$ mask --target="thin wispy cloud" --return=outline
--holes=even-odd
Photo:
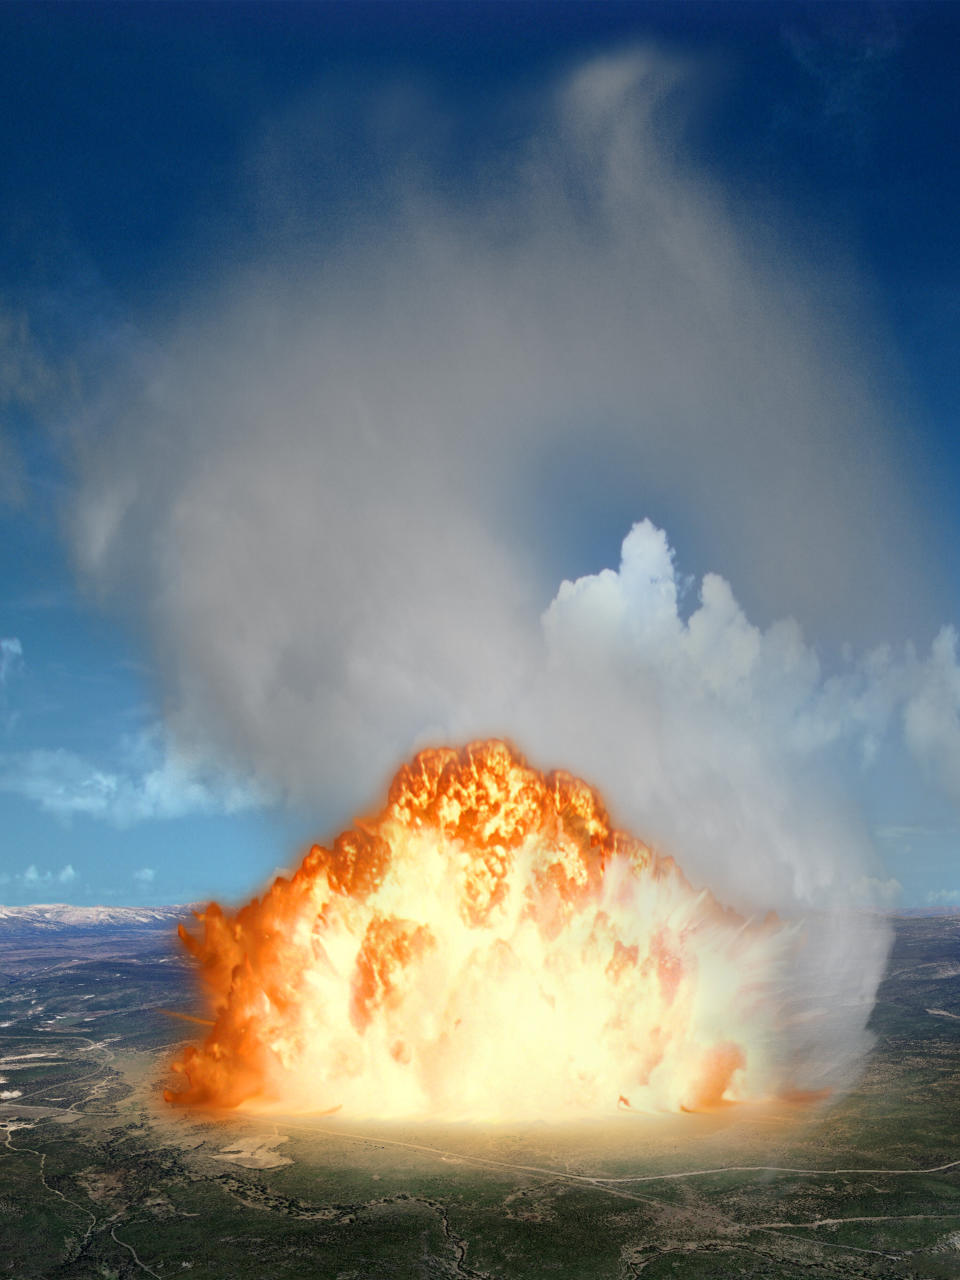
[[[22,662],[23,652],[21,641],[16,637],[2,637],[0,641],[0,691],[4,688],[9,680],[19,668]]]
[[[193,815],[232,814],[259,807],[266,803],[264,790],[238,780],[218,766],[183,753],[168,742],[165,734],[156,729],[128,738],[119,761],[103,766],[77,753],[60,749],[0,753],[0,791],[18,795],[65,821],[82,816],[124,827],[151,820],[175,819]]]
[[[26,478],[22,456],[8,427],[7,415],[13,406],[34,408],[53,391],[58,378],[36,339],[27,312],[0,296],[0,506],[20,506],[26,497]]]
[[[960,888],[955,889],[943,889],[931,891],[927,894],[927,902],[932,905],[960,905]]]
[[[16,711],[11,712],[8,687],[23,668],[23,650],[21,642],[18,637],[1,637],[0,642],[0,726],[8,734],[17,723],[18,715]]]

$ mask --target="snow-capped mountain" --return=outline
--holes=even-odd
[[[78,906],[66,904],[35,904],[28,906],[0,906],[0,928],[36,928],[50,931],[84,928],[175,928],[179,921],[189,917],[196,904],[150,907]]]

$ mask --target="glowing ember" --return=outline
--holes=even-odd
[[[782,932],[773,921],[750,925],[705,892],[695,892],[673,862],[611,826],[598,793],[565,772],[541,775],[501,741],[427,751],[398,771],[382,814],[340,835],[330,850],[313,847],[292,879],[278,878],[265,896],[230,916],[213,903],[201,916],[203,937],[180,934],[199,964],[214,1007],[214,1027],[200,1050],[191,1048],[176,1066],[187,1086],[166,1100],[179,1103],[343,1112],[363,1116],[503,1119],[661,1108],[703,1109],[768,1091],[766,986],[780,952]]]

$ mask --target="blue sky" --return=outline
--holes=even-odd
[[[163,902],[240,897],[377,800],[394,765],[422,743],[484,732],[510,734],[538,765],[578,767],[609,796],[614,813],[734,900],[755,882],[782,905],[791,866],[805,905],[869,881],[871,901],[915,906],[960,903],[960,679],[947,628],[960,625],[956,333],[960,14],[947,4],[351,4],[315,5],[5,5],[0,13],[3,242],[0,285],[0,896],[7,901]],[[740,849],[712,860],[708,831]],[[740,609],[703,580],[720,574]],[[660,631],[652,625],[666,591],[673,603]]]

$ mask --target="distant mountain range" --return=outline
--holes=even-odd
[[[206,903],[194,903],[154,907],[78,906],[67,904],[37,904],[26,906],[0,906],[0,930],[38,929],[50,933],[67,930],[88,929],[172,929],[182,920],[187,920],[195,910],[202,910]],[[907,917],[953,916],[960,914],[960,907],[931,907],[921,908],[904,908],[891,912],[892,916]]]
[[[35,904],[28,906],[0,906],[0,928],[34,928],[52,932],[64,930],[111,928],[143,929],[148,928],[171,929],[181,920],[187,918],[200,904],[192,904],[152,907],[77,906],[66,904]]]

